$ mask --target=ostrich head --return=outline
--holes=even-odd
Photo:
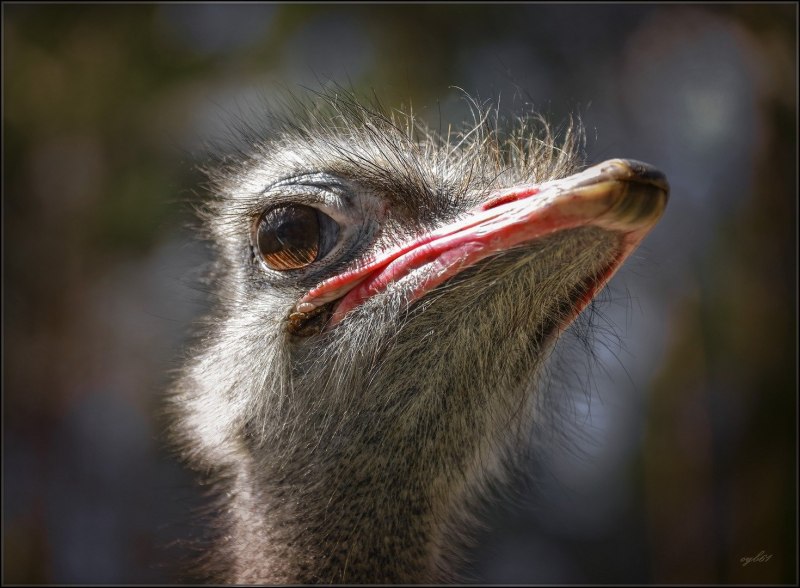
[[[559,334],[602,287],[658,219],[666,203],[668,186],[660,172],[635,161],[613,160],[578,172],[574,131],[558,146],[545,128],[536,134],[524,120],[506,134],[484,118],[464,133],[441,136],[419,128],[411,114],[388,114],[378,107],[360,105],[352,96],[324,95],[325,108],[307,108],[301,122],[285,120],[234,159],[223,161],[211,174],[215,197],[203,214],[219,256],[214,275],[219,304],[170,397],[175,436],[187,461],[216,484],[218,537],[208,560],[215,579],[236,582],[408,582],[448,580],[471,504],[488,482],[502,475],[509,448],[537,416],[534,402],[538,374]]]

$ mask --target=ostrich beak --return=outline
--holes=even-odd
[[[605,270],[591,280],[590,285],[573,310],[575,317],[613,275],[659,219],[666,205],[669,189],[665,176],[653,167],[634,160],[613,159],[589,168],[572,176],[535,185],[518,186],[496,192],[484,203],[459,220],[391,250],[380,253],[368,262],[318,284],[301,298],[292,317],[302,317],[333,301],[339,300],[326,328],[332,328],[342,320],[348,312],[413,271],[424,268],[420,278],[409,291],[409,304],[465,269],[490,256],[568,229],[592,226],[619,233],[620,249]]]

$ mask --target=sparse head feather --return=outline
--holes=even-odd
[[[489,191],[510,185],[541,182],[571,174],[582,162],[583,132],[579,123],[570,120],[559,137],[555,136],[547,122],[534,112],[505,118],[496,107],[467,98],[472,108],[472,121],[463,123],[461,128],[440,134],[429,128],[410,111],[387,110],[376,100],[361,102],[351,93],[340,88],[335,91],[316,93],[304,99],[293,95],[281,108],[283,114],[272,114],[259,126],[240,117],[232,129],[234,138],[228,140],[215,164],[206,169],[213,192],[218,198],[206,217],[212,228],[219,224],[219,214],[231,207],[239,210],[249,202],[236,200],[241,192],[267,179],[313,169],[351,178],[376,191],[406,213],[412,221],[437,223],[474,204]]]

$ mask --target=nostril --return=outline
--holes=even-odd
[[[539,186],[524,186],[514,188],[514,189],[497,193],[491,197],[485,202],[479,206],[479,210],[488,210],[509,202],[511,202],[534,195],[539,192]]]

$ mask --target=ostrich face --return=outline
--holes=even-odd
[[[480,124],[455,142],[414,130],[412,118],[394,119],[349,101],[332,100],[333,114],[304,125],[288,125],[269,143],[260,142],[238,163],[223,166],[213,175],[218,196],[205,215],[218,251],[219,311],[202,348],[177,385],[174,397],[186,456],[200,467],[222,467],[248,484],[247,496],[266,493],[273,519],[288,520],[302,502],[303,531],[317,538],[305,544],[295,528],[270,527],[269,533],[312,554],[317,575],[281,577],[343,580],[337,546],[348,544],[347,561],[366,566],[352,577],[375,578],[366,571],[377,550],[410,553],[387,578],[415,578],[413,570],[431,569],[446,526],[462,515],[456,511],[499,469],[501,451],[532,417],[535,378],[554,340],[606,282],[659,218],[669,190],[661,174],[639,162],[615,160],[576,173],[572,138],[559,148],[549,135],[535,136],[524,124],[506,137]],[[354,540],[352,528],[366,513],[373,524]],[[261,528],[261,518],[244,508],[243,527]]]
[[[307,373],[320,386],[319,373],[342,357],[370,373],[379,367],[379,353],[419,336],[440,338],[462,323],[493,322],[523,333],[538,350],[570,322],[606,282],[658,219],[666,202],[667,186],[662,174],[638,162],[614,160],[573,175],[570,155],[559,154],[549,139],[538,144],[524,134],[510,137],[504,146],[495,132],[455,148],[429,137],[415,140],[389,119],[358,109],[359,119],[349,122],[345,131],[285,136],[269,145],[260,145],[246,165],[224,175],[212,226],[225,268],[225,292],[233,295],[239,327],[251,318],[255,334],[288,351],[287,365],[297,368],[310,360],[315,367],[293,369],[293,381]],[[504,289],[521,280],[528,281],[525,293],[503,294]],[[506,149],[535,150],[522,160],[507,159]],[[354,361],[366,353],[375,356],[370,362]]]

